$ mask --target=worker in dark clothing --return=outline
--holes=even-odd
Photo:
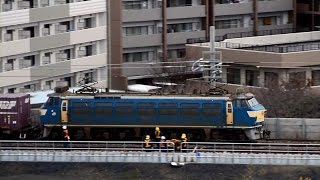
[[[161,136],[160,145],[161,152],[166,152],[167,150],[167,145],[165,136]]]
[[[182,149],[187,149],[187,143],[186,145],[187,139],[186,135],[184,132],[181,136],[181,144],[182,148],[181,146]]]
[[[157,145],[158,149],[160,149],[160,144],[161,136],[161,132],[159,127],[156,127],[155,130],[154,134],[155,138],[155,140],[158,144]]]
[[[150,135],[146,135],[145,140],[144,140],[144,147],[145,149],[151,149],[151,143],[150,143]],[[148,151],[148,150],[147,150]],[[150,150],[149,150],[150,151]]]
[[[156,127],[155,130],[155,138],[157,142],[160,142],[161,136],[161,132],[159,127]]]
[[[63,136],[64,144],[64,148],[69,148],[70,137],[69,134],[67,127],[68,126],[64,126],[62,127],[63,129]]]

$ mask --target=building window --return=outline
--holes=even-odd
[[[173,50],[168,50],[168,57],[173,59],[176,58],[181,58],[185,57],[185,49],[177,49]]]
[[[193,31],[193,27],[192,23],[182,23],[178,24],[169,24],[167,28],[167,32],[169,33],[182,32],[188,32]]]
[[[15,93],[16,89],[17,88],[9,88],[8,91],[8,93]]]
[[[279,84],[279,77],[278,73],[272,72],[265,72],[265,83],[264,81],[265,87],[277,87]]]
[[[240,81],[241,76],[240,73],[240,69],[228,68],[227,69],[227,82],[233,84],[238,84],[242,83]]]
[[[289,81],[290,85],[292,88],[303,87],[306,85],[306,72],[292,72],[294,73],[289,73]]]
[[[251,86],[259,86],[259,71],[250,70],[246,70],[246,85]]]
[[[123,1],[123,9],[128,10],[135,10],[144,9],[148,9],[148,4],[146,0],[142,0],[144,1]]]
[[[131,62],[144,61],[148,61],[148,56],[149,52],[138,52],[134,53],[125,53],[123,56],[124,63],[125,62]]]
[[[125,35],[128,36],[143,35],[147,35],[148,33],[148,26],[137,26],[135,27],[128,27],[124,28]]]
[[[225,29],[236,28],[240,27],[240,19],[233,19],[231,20],[220,20],[215,22],[215,25],[216,29]]]
[[[319,86],[320,84],[320,70],[316,70],[312,71],[312,78],[311,85],[314,86]]]
[[[192,6],[192,0],[169,0],[171,1],[167,1],[167,7],[175,7],[188,6]]]
[[[32,85],[26,85],[22,88],[24,88],[24,92],[31,92],[36,91],[36,85],[34,84],[30,84]]]
[[[259,18],[258,22],[259,26],[264,26],[273,25],[277,25],[277,17],[275,16],[271,16],[267,17],[263,17]],[[281,24],[280,21],[279,24]]]

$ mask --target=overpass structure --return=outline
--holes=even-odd
[[[180,145],[181,149],[175,149],[172,142],[166,142],[166,148],[158,148],[160,144],[154,142],[153,148],[149,149],[143,148],[143,142],[91,141],[72,141],[67,144],[62,141],[0,141],[0,161],[5,162],[13,161],[18,162],[90,162],[95,163],[99,162],[104,163],[114,162],[123,163],[166,163],[177,166],[189,164],[244,164],[267,165],[295,165],[320,166],[320,144],[294,144],[272,143],[230,143],[208,142],[190,142]]]

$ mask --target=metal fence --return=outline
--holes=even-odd
[[[66,141],[16,141],[2,140],[0,143],[0,150],[28,150],[39,151],[43,150],[52,151],[59,151],[63,150],[72,151],[119,151],[124,152],[128,151],[132,152],[135,151],[158,152],[170,152],[174,153],[176,152],[191,153],[204,152],[219,153],[223,152],[230,153],[244,153],[257,154],[261,153],[278,154],[320,154],[320,144],[304,143],[306,144],[299,143],[295,144],[293,143],[289,144],[285,143],[234,143],[212,142],[182,142],[175,146],[174,142],[150,142],[151,148],[144,148],[144,142],[140,141]]]
[[[57,150],[65,150],[72,151],[76,150],[81,151],[89,151],[93,150],[102,151],[163,151],[170,152],[174,151],[174,142],[150,142],[150,148],[144,148],[144,142],[140,141],[26,141],[18,141],[2,140],[0,143],[0,150],[46,150],[56,151]],[[163,144],[165,148],[160,148],[160,144]]]

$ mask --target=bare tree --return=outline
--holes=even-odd
[[[297,79],[289,82],[282,82],[279,86],[273,85],[261,90],[260,92],[256,93],[257,97],[261,103],[266,107],[268,117],[277,117],[298,118],[320,118],[320,110],[319,106],[320,102],[320,97],[313,94],[310,90],[310,83],[305,84],[302,80]]]

